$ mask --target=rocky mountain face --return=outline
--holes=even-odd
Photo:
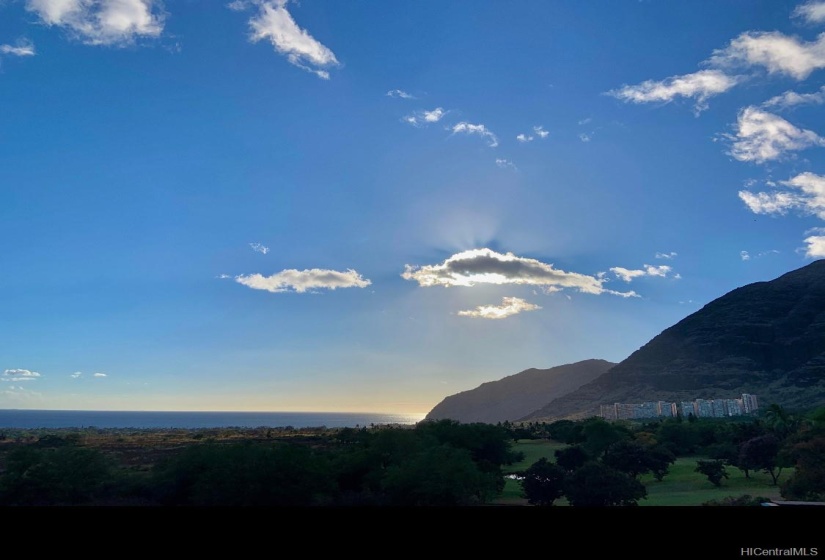
[[[547,419],[590,415],[598,412],[599,404],[631,403],[655,400],[672,401],[736,397],[744,392],[756,394],[762,406],[775,402],[789,409],[810,407],[825,404],[825,260],[820,260],[768,282],[759,282],[739,288],[715,300],[660,334],[630,356],[598,378],[528,414],[521,419]]]
[[[601,375],[616,364],[594,359],[547,369],[529,369],[496,381],[485,383],[474,389],[447,397],[427,415],[426,419],[451,419],[466,423],[475,422],[493,423],[516,420],[535,411],[551,401],[571,392]]]

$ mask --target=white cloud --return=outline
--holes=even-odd
[[[541,309],[539,305],[532,304],[523,299],[515,297],[502,297],[502,305],[488,305],[478,306],[473,310],[458,311],[458,315],[474,318],[491,319],[502,319],[523,312]]]
[[[805,255],[810,258],[820,258],[825,257],[825,235],[813,235],[803,239],[807,246]],[[817,227],[816,232],[821,234],[822,230]]]
[[[404,91],[399,89],[394,89],[396,90],[391,90],[386,93],[386,96],[397,98],[408,99],[416,99],[416,97]]]
[[[746,251],[742,250],[744,251],[740,251],[740,256],[741,260],[746,261],[751,259],[751,258],[750,254]]]
[[[488,130],[484,124],[471,124],[463,121],[451,127],[453,134],[462,133],[481,136],[487,139],[489,146],[493,148],[498,146],[498,140],[495,134]]]
[[[644,270],[632,270],[621,267],[613,267],[609,269],[619,278],[627,282],[631,281],[637,277],[645,276],[646,274]]]
[[[517,168],[513,162],[509,160],[501,158],[497,158],[495,161],[498,167],[503,169],[510,168],[517,171]]]
[[[417,111],[411,115],[403,117],[403,121],[414,126],[420,126],[423,124],[428,124],[440,121],[447,112],[442,107],[438,107],[430,111]]]
[[[773,97],[766,102],[762,103],[762,107],[767,107],[790,108],[798,105],[811,104],[821,105],[825,100],[825,86],[822,86],[819,91],[813,93],[801,94],[791,91],[784,92],[783,94]]]
[[[441,107],[439,107],[431,111],[423,111],[423,117],[424,121],[430,123],[438,122],[444,116],[445,112]]]
[[[232,276],[228,274],[221,274],[216,277],[216,278],[221,279],[227,279],[232,278]]]
[[[31,371],[26,369],[6,369],[0,377],[0,380],[8,382],[32,381],[42,376],[41,374],[35,371]]]
[[[99,372],[97,372],[93,374],[93,377],[98,378],[103,378],[107,377],[107,374]]]
[[[669,103],[678,97],[692,98],[696,100],[696,111],[698,112],[707,108],[707,101],[710,97],[726,92],[741,81],[740,77],[729,75],[719,70],[709,69],[690,74],[671,77],[661,81],[648,80],[637,85],[631,86],[626,85],[616,90],[610,90],[608,94],[626,102],[640,103],[659,102]]]
[[[763,111],[755,106],[750,106],[743,109],[739,114],[737,124],[737,131],[735,136],[727,135],[733,142],[730,155],[740,161],[749,161],[760,163],[781,158],[786,152],[802,150],[814,146],[825,146],[825,139],[810,130],[798,128],[786,120],[776,115]]]
[[[825,33],[819,35],[815,41],[805,42],[778,32],[747,32],[732,40],[728,47],[714,51],[709,63],[718,66],[726,67],[741,64],[764,67],[770,74],[784,74],[799,80],[805,79],[815,70],[825,67]]]
[[[592,118],[589,117],[578,121],[578,125],[584,125],[589,123],[592,122]]]
[[[756,193],[752,193],[748,191],[740,191],[738,194],[739,198],[744,202],[753,213],[760,214],[784,214],[790,209],[798,207],[802,204],[800,198],[797,194],[784,192],[776,193],[768,193],[762,192]]]
[[[82,376],[82,372],[78,371],[74,372],[75,373],[70,374],[70,377],[74,379],[80,378]]]
[[[258,252],[264,254],[264,255],[268,253],[270,249],[262,244],[260,243],[249,243],[249,245],[253,251]]]
[[[549,132],[543,129],[543,126],[533,126],[533,131],[539,138],[544,139],[549,135]],[[534,136],[529,135],[521,133],[516,136],[517,141],[524,143],[534,141]]]
[[[669,260],[674,258],[679,254],[675,252],[666,253],[658,252],[655,254],[655,258],[660,259],[667,259]]]
[[[785,214],[789,210],[796,209],[805,214],[811,214],[825,220],[825,176],[820,176],[806,171],[786,181],[781,181],[782,185],[796,189],[770,193],[762,192],[754,193],[747,191],[739,191],[739,196],[752,212],[759,214]]]
[[[626,282],[630,282],[635,278],[645,276],[666,277],[672,270],[671,266],[663,265],[656,266],[645,264],[643,269],[629,269],[621,267],[613,267],[609,270],[614,273],[617,277]]]
[[[792,14],[792,17],[802,18],[808,23],[816,24],[825,22],[825,2],[818,0],[812,0],[796,7],[796,8]]]
[[[226,5],[226,7],[234,11],[243,11],[249,8],[251,4],[251,1],[238,0],[234,0]]]
[[[15,46],[6,44],[0,45],[0,54],[4,54],[16,56],[32,56],[36,55],[34,46],[31,42],[25,41],[21,41]]]
[[[160,3],[156,0],[26,0],[26,9],[36,14],[44,24],[66,28],[85,43],[93,45],[120,45],[133,43],[138,38],[158,37],[163,31],[165,15],[160,10]]]
[[[300,271],[292,268],[269,276],[258,274],[236,276],[235,281],[253,289],[264,290],[275,293],[294,291],[298,293],[303,293],[309,290],[322,289],[334,290],[338,288],[347,288],[354,287],[363,288],[370,285],[371,281],[364,278],[354,270],[340,271],[321,269],[312,269]]]
[[[494,285],[515,284],[575,289],[581,292],[593,294],[608,293],[625,297],[639,297],[633,292],[616,292],[603,288],[604,279],[582,274],[562,271],[554,268],[552,264],[543,263],[535,259],[519,257],[511,253],[502,254],[487,248],[469,250],[455,254],[440,264],[421,266],[406,265],[402,278],[418,282],[421,287],[443,286],[447,287],[460,286],[469,287],[479,284],[490,284]]]
[[[315,74],[323,79],[329,79],[329,74],[325,69],[340,65],[333,52],[314,38],[305,30],[299,27],[286,9],[287,0],[262,0],[258,3],[259,13],[249,21],[252,32],[251,40],[255,42],[265,39],[269,40],[275,49],[280,53],[287,56],[288,61],[295,66]]]
[[[591,141],[593,135],[584,133],[579,133],[579,138],[582,142],[586,143]]]

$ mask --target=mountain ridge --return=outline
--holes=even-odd
[[[530,368],[521,372],[507,376],[499,380],[486,382],[475,388],[446,397],[428,413],[425,419],[434,420],[448,418],[464,422],[482,422],[491,423],[516,420],[535,411],[553,399],[568,393],[593,380],[616,364],[597,358],[545,369]]]
[[[776,402],[787,408],[809,407],[825,401],[825,260],[819,260],[770,281],[757,282],[737,288],[718,298],[665,330],[600,377],[524,416],[521,420],[547,419],[593,415],[601,404],[658,400],[674,401],[698,398],[729,398],[745,392],[756,394],[763,403]]]

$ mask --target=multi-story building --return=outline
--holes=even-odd
[[[678,404],[664,401],[650,401],[642,403],[615,403],[611,405],[600,405],[600,416],[608,420],[659,418],[664,417],[674,417],[680,415],[685,418],[691,415],[704,418],[734,416],[752,413],[758,409],[757,396],[744,393],[740,399],[697,399],[693,401],[683,401]]]

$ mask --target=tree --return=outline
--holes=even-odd
[[[495,473],[482,471],[472,459],[470,452],[465,449],[457,449],[446,444],[427,447],[403,463],[394,465],[388,469],[382,480],[382,488],[392,505],[407,506],[457,506],[483,504],[493,498],[500,490],[498,482],[500,478]]]
[[[636,479],[598,462],[591,462],[576,470],[568,479],[563,492],[572,506],[602,507],[607,506],[630,506],[637,505],[638,500],[646,497],[647,493],[645,487]]]
[[[715,486],[719,487],[723,478],[730,478],[726,471],[724,462],[721,460],[699,460],[695,469],[695,471],[707,476],[708,480]]]
[[[554,453],[556,460],[555,464],[569,472],[574,471],[584,465],[589,460],[589,456],[582,446],[578,445],[573,445],[565,448],[556,450]]]
[[[739,459],[739,463],[745,468],[762,470],[770,475],[775,486],[783,468],[786,464],[779,455],[780,443],[779,439],[772,435],[766,435],[757,437],[747,441],[740,446]]]
[[[95,450],[66,445],[53,449],[37,449],[28,446],[19,448],[9,453],[7,460],[7,468],[0,484],[0,503],[11,505],[65,505],[88,504],[103,496],[114,481],[113,467],[103,454]]]
[[[764,418],[766,426],[777,438],[781,439],[785,437],[794,430],[796,422],[780,405],[774,403],[770,405],[765,413]]]
[[[675,462],[675,456],[668,450],[660,446],[648,446],[636,441],[620,441],[609,447],[603,461],[607,465],[636,478],[642,474],[653,473],[657,480],[661,481],[668,471],[669,465]]]
[[[782,496],[787,499],[818,501],[825,501],[825,436],[816,436],[809,440],[798,443],[791,447],[790,456],[795,462],[794,472],[781,489]]]
[[[582,433],[584,440],[583,446],[591,457],[599,457],[603,455],[611,445],[617,442],[630,437],[629,431],[615,424],[610,423],[601,418],[592,418],[583,422]]]
[[[523,478],[521,482],[524,494],[530,504],[540,506],[552,506],[554,501],[562,496],[566,473],[561,467],[550,462],[545,458],[541,458],[522,473]]]

